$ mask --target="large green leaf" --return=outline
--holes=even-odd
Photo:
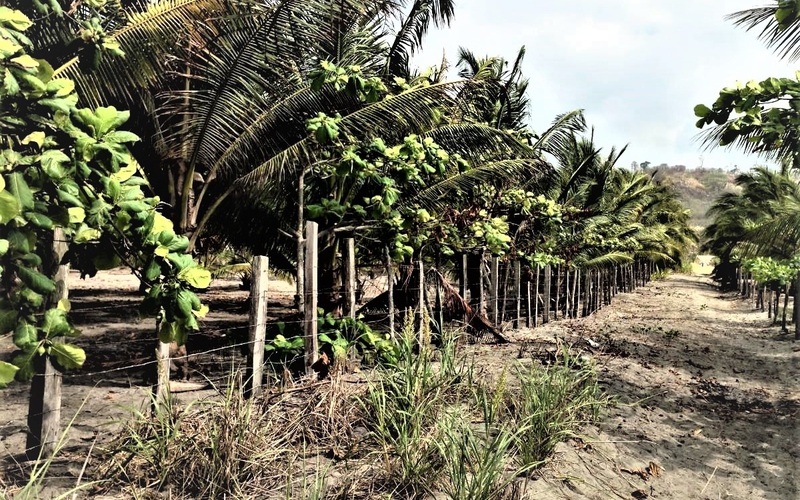
[[[16,372],[20,369],[18,367],[12,364],[8,363],[4,361],[0,361],[0,388],[5,388],[8,384],[14,380]]]
[[[42,328],[47,338],[51,338],[61,336],[74,336],[77,330],[70,324],[65,310],[58,308],[54,308],[45,312],[44,317],[44,322]]]
[[[47,175],[54,179],[61,179],[66,175],[66,171],[61,165],[70,161],[69,157],[60,150],[48,150],[43,152],[40,158],[40,164]]]
[[[50,347],[50,353],[62,367],[69,369],[82,367],[86,359],[86,355],[83,349],[72,344],[58,343],[53,343]]]
[[[23,322],[18,324],[14,332],[13,339],[15,345],[21,349],[38,342],[38,333],[35,326]]]
[[[17,266],[17,273],[24,284],[34,291],[43,295],[47,295],[55,292],[56,288],[55,283],[46,276],[39,272],[23,266]]]
[[[20,213],[20,206],[13,194],[6,190],[2,190],[0,193],[0,223],[4,224],[10,221]]]
[[[12,172],[7,179],[8,189],[17,201],[18,205],[24,209],[33,209],[34,203],[33,194],[22,173],[18,172]]]

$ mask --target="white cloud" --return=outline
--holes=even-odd
[[[757,0],[660,0],[564,0],[548,3],[519,0],[461,0],[457,3],[455,20],[450,29],[432,33],[425,44],[426,51],[416,58],[419,65],[439,64],[443,49],[454,64],[459,45],[467,47],[479,55],[490,54],[513,58],[521,45],[528,48],[523,72],[531,79],[532,128],[543,130],[558,113],[583,107],[590,123],[596,127],[596,139],[605,147],[631,145],[620,163],[627,165],[633,160],[696,166],[703,154],[706,166],[750,166],[758,162],[757,158],[722,150],[703,152],[694,138],[698,131],[694,126],[693,107],[700,102],[709,104],[715,100],[720,89],[739,80],[762,79],[768,76],[794,76],[793,66],[780,60],[758,40],[755,32],[746,32],[723,19],[726,14],[757,5]]]

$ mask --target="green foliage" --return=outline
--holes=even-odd
[[[360,318],[337,318],[331,313],[325,313],[321,309],[318,319],[318,333],[322,351],[329,350],[333,355],[335,361],[340,362],[348,358],[351,354],[358,355],[363,363],[368,364],[378,363],[392,365],[397,363],[398,357],[398,349],[390,339],[388,335],[376,332]],[[290,362],[302,356],[304,344],[302,325],[298,324],[287,331],[287,325],[279,321],[277,328],[279,332],[265,345],[265,349],[272,362],[283,363]]]
[[[774,158],[793,158],[797,151],[798,139],[796,132],[800,126],[800,73],[794,78],[768,78],[760,82],[751,81],[746,84],[739,83],[734,87],[727,87],[721,90],[718,98],[711,107],[700,104],[694,108],[695,114],[698,118],[697,127],[702,128],[713,124],[715,128],[707,137],[707,141],[715,141],[720,147],[736,144],[746,151],[761,153]]]
[[[52,78],[52,69],[46,61],[34,59],[26,53],[27,41],[20,29],[32,25],[21,13],[0,7],[0,67],[2,71],[0,126],[4,135],[0,157],[0,259],[2,334],[12,331],[16,351],[11,365],[2,361],[0,368],[0,387],[10,382],[12,373],[20,380],[32,376],[31,363],[36,355],[49,355],[63,368],[81,367],[86,354],[79,348],[58,338],[78,335],[68,319],[69,302],[63,301],[54,305],[48,297],[57,289],[52,277],[59,262],[54,262],[51,253],[55,228],[61,228],[71,247],[64,259],[85,276],[124,263],[130,266],[150,288],[142,312],[159,316],[161,340],[183,343],[189,331],[198,329],[197,319],[208,311],[192,290],[208,287],[210,275],[184,253],[189,240],[175,234],[171,222],[157,212],[158,197],[147,197],[142,189],[148,183],[137,173],[138,167],[126,145],[139,140],[135,134],[117,129],[127,121],[130,114],[111,107],[88,109],[77,107],[78,98],[72,80]]]

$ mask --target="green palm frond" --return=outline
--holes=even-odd
[[[475,164],[503,157],[529,157],[535,154],[533,149],[522,143],[512,134],[485,124],[467,123],[457,123],[443,126],[427,132],[425,136],[431,138],[451,154],[458,154],[471,163]]]
[[[455,0],[414,0],[407,14],[401,19],[398,31],[389,50],[386,60],[386,75],[408,78],[410,74],[410,59],[419,49],[425,36],[432,25],[438,27],[448,26],[454,16]]]
[[[132,10],[125,13],[125,24],[110,33],[109,38],[119,43],[126,57],[104,57],[98,69],[91,73],[84,73],[79,66],[77,56],[73,57],[56,69],[55,77],[63,76],[74,80],[85,103],[91,106],[100,106],[114,100],[130,103],[139,100],[138,94],[142,89],[166,76],[175,57],[181,56],[189,42],[189,35],[209,19],[238,12],[234,4],[225,0],[161,0],[154,2],[149,2],[144,10]]]
[[[469,197],[477,186],[486,184],[501,188],[519,184],[532,178],[542,179],[552,172],[550,165],[539,158],[517,158],[490,162],[470,169],[463,173],[456,174],[441,180],[423,189],[403,204],[418,204],[426,208],[438,210],[451,205],[452,201],[448,196],[456,192]]]
[[[315,116],[319,113],[334,110],[345,112],[361,107],[359,101],[346,93],[336,90],[331,86],[326,86],[315,92],[305,85],[284,98],[272,102],[260,101],[258,106],[264,108],[248,116],[244,123],[245,127],[236,133],[208,169],[211,177],[219,173],[224,176],[238,175],[248,166],[261,163],[288,146],[308,135],[305,125],[306,120]]]
[[[773,5],[744,10],[728,15],[727,19],[733,21],[736,26],[744,27],[748,31],[760,28],[759,39],[763,41],[781,57],[790,61],[797,61],[800,57],[800,22],[796,20],[787,26],[781,26],[776,17],[781,2],[775,1]]]
[[[581,256],[575,259],[575,263],[580,267],[584,269],[601,269],[609,267],[613,265],[624,264],[633,262],[633,258],[630,254],[622,252],[610,252],[597,256],[591,257]]]

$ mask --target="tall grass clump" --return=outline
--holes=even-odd
[[[418,353],[414,352],[418,337],[426,338],[424,333],[418,336],[412,319],[407,318],[399,339],[398,360],[397,366],[377,369],[365,395],[360,400],[364,410],[365,422],[372,436],[380,448],[387,476],[397,490],[404,490],[406,494],[414,495],[430,490],[441,474],[442,457],[437,443],[440,437],[437,422],[443,412],[448,384],[441,371],[433,368],[432,351],[426,346],[420,347]]]
[[[519,393],[514,397],[508,399],[508,410],[510,422],[514,429],[515,445],[521,466],[528,469],[540,466],[552,455],[558,443],[575,436],[578,429],[583,425],[598,420],[601,408],[609,402],[599,389],[594,364],[575,358],[565,349],[561,362],[547,368],[532,364],[527,367],[516,367],[516,377],[519,382]]]
[[[127,423],[121,436],[107,448],[106,476],[136,487],[177,490],[184,495],[200,498],[216,498],[245,497],[274,488],[280,478],[280,460],[287,455],[288,449],[285,432],[273,424],[269,412],[263,411],[253,400],[245,399],[237,386],[232,383],[224,391],[221,398],[197,401],[181,409],[171,403],[153,406],[154,412],[135,411],[133,422]]]

